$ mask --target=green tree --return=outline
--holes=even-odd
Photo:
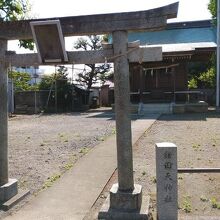
[[[216,68],[215,55],[213,55],[210,61],[206,63],[202,62],[194,62],[189,64],[189,72],[188,76],[189,80],[188,82],[188,86],[190,89],[195,88],[210,88],[214,89],[215,88],[216,78]]]
[[[17,71],[13,71],[9,72],[9,78],[11,78],[13,80],[14,84],[15,91],[22,91],[33,90],[38,89],[38,86],[36,85],[31,85],[30,82],[31,79],[30,74],[25,72],[26,73],[15,72]]]
[[[39,84],[39,90],[50,90],[51,87],[54,82],[54,80],[55,80],[53,75],[44,75],[42,78],[40,83]]]
[[[31,7],[29,3],[29,0],[0,0],[0,20],[3,21],[14,21],[18,20],[25,19],[29,18],[30,16]],[[32,40],[20,40],[19,46],[33,50],[34,48],[34,44]]]
[[[46,75],[44,76],[39,84],[39,90],[55,90],[57,91],[58,99],[61,100],[68,94],[71,93],[71,86],[69,82],[67,77],[68,75],[67,68],[64,66],[59,66],[56,72],[50,75]]]
[[[59,82],[60,80],[60,83],[58,84],[63,84],[59,86],[61,89],[62,85],[63,85],[65,88],[68,83],[69,85],[67,77],[68,73],[67,72],[67,68],[64,66],[59,66],[56,73],[50,74],[52,75],[47,75],[43,76],[43,77],[40,83],[39,84],[39,89],[42,90],[49,90],[51,87],[52,85],[54,88],[55,81]]]
[[[198,65],[194,64],[190,66],[189,70],[189,80],[188,84],[189,88],[215,88],[216,80],[216,55],[214,54],[211,59],[209,63],[207,64],[202,63],[198,63]],[[210,0],[209,5],[208,3],[208,8],[211,14],[212,14],[213,24],[216,25],[217,13],[217,0]]]
[[[49,98],[50,102],[54,107],[56,97],[57,99],[57,107],[58,111],[66,111],[71,108],[72,87],[68,80],[68,75],[67,68],[64,66],[59,66],[55,74],[54,72],[53,74],[44,76],[39,84],[39,89],[42,90],[49,90],[52,92]]]
[[[210,0],[209,5],[208,3],[208,8],[211,14],[212,14],[212,17],[215,21],[217,17],[217,0]]]
[[[78,74],[78,78],[77,80],[80,84],[85,85],[87,90],[90,90],[92,86],[92,85],[98,81],[104,82],[105,80],[105,76],[107,76],[110,69],[110,64],[104,63],[106,64],[85,64],[88,68],[87,70],[86,67],[83,71]],[[78,49],[86,51],[93,50],[91,51],[99,50],[102,48],[101,43],[103,39],[103,37],[98,35],[91,35],[86,38],[78,38],[74,46],[75,49]]]
[[[215,68],[212,67],[210,68],[205,72],[200,74],[199,79],[198,77],[198,81],[201,83],[201,87],[208,88],[215,88],[216,82],[216,73]]]
[[[24,19],[26,14],[29,10],[29,2],[26,0],[0,0],[0,19],[3,21],[13,21],[17,20]]]

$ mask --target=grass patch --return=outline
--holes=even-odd
[[[112,130],[112,134],[116,134],[116,128],[113,128]]]
[[[100,136],[102,137],[95,137],[95,140],[98,141],[105,141],[106,137],[104,136]]]
[[[216,209],[220,209],[220,201],[219,203],[215,197],[211,198],[210,200],[212,208]]]
[[[157,182],[157,180],[155,176],[151,178],[151,180],[155,185]]]
[[[185,197],[184,198],[184,199],[181,209],[187,213],[190,213],[192,211],[192,207],[191,203],[190,198],[191,197],[187,196]]]
[[[59,133],[58,135],[61,141],[65,142],[69,142],[68,141],[67,135],[63,133]]]
[[[210,200],[204,196],[201,196],[200,199],[202,202],[208,202]]]
[[[86,154],[89,150],[89,148],[85,147],[84,147],[78,152],[81,154]]]
[[[200,144],[193,144],[192,147],[194,150],[194,151],[198,151],[201,146]]]
[[[72,163],[68,163],[64,165],[64,169],[67,170],[71,169],[72,168],[74,164]]]
[[[42,189],[46,189],[52,186],[54,182],[58,180],[61,176],[61,174],[56,174],[50,177],[48,177],[48,178],[43,185]]]

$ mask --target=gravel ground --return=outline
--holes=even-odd
[[[74,162],[87,152],[91,147],[104,140],[106,136],[115,132],[114,121],[109,119],[112,117],[99,117],[95,113],[75,114],[32,116],[20,116],[9,120],[9,138],[10,152],[9,156],[10,170],[10,177],[14,177],[18,179],[20,184],[20,188],[30,188],[32,193],[36,193],[44,187],[48,187],[53,180],[55,178],[73,166]],[[155,216],[156,212],[156,194],[155,153],[155,143],[162,142],[172,142],[176,144],[178,148],[178,166],[183,168],[186,167],[220,167],[220,134],[219,130],[220,124],[220,114],[213,113],[201,114],[167,115],[161,116],[157,121],[139,140],[134,147],[134,166],[135,182],[142,185],[144,194],[150,194],[152,201],[152,208]],[[180,216],[191,215],[220,216],[220,174],[179,174],[178,177],[179,212]],[[108,191],[114,182],[117,182],[117,171],[111,179],[88,215],[84,220],[89,220],[96,219],[98,211],[108,195]]]
[[[107,112],[104,113],[100,112],[77,113],[54,115],[20,115],[9,119],[9,176],[18,179],[20,189],[29,189],[32,195],[38,193],[39,191],[51,186],[53,182],[74,165],[75,162],[92,148],[107,137],[115,132],[115,122],[112,118],[112,114]],[[0,220],[7,213],[0,212]],[[9,211],[9,214],[19,208],[19,206]]]
[[[20,188],[27,188],[31,190],[31,193],[35,193],[41,189],[47,179],[61,174],[72,166],[74,162],[84,154],[91,148],[100,142],[104,141],[105,137],[111,134],[114,130],[114,120],[112,120],[108,117],[97,117],[93,112],[88,114],[71,114],[53,115],[31,116],[19,116],[14,118],[9,121],[9,166],[10,168],[8,176],[19,179]]]
[[[220,115],[215,113],[209,113],[205,114],[195,114],[173,115],[163,115],[156,122],[139,140],[134,147],[134,164],[135,182],[141,184],[143,187],[143,192],[145,195],[150,194],[152,201],[152,209],[155,217],[156,215],[156,182],[155,155],[155,143],[164,142],[172,142],[176,144],[178,148],[178,166],[182,168],[189,167],[201,168],[202,167],[220,167],[220,134],[219,130],[220,126]],[[179,174],[178,177],[179,214],[181,216],[191,215],[210,216],[220,216],[220,174]],[[91,211],[86,218],[86,220],[96,219],[98,211],[108,195],[108,191],[114,182],[117,182],[117,173],[115,173]]]

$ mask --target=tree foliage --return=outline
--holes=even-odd
[[[208,3],[208,8],[211,14],[212,14],[212,18],[215,20],[217,16],[217,0],[210,0],[209,5]]]
[[[23,19],[25,18],[25,14],[29,11],[29,7],[28,9],[29,4],[27,0],[0,0],[0,19],[3,21],[13,21]]]
[[[105,77],[110,69],[110,64],[104,63],[106,64],[85,64],[87,68],[86,68],[81,72],[78,74],[78,78],[77,81],[81,84],[86,86],[87,90],[90,90],[93,84],[97,82],[98,81],[104,82],[105,81]],[[101,36],[97,35],[91,35],[86,38],[84,37],[78,38],[78,39],[74,45],[74,48],[77,49],[86,51],[93,50],[91,51],[99,50],[102,48],[101,43],[103,39]]]
[[[189,66],[189,75],[188,73],[189,78],[188,87],[191,88],[213,88],[214,90],[216,83],[216,58],[215,53],[210,60],[210,61],[206,63],[202,62],[191,63]]]
[[[216,76],[215,69],[213,67],[209,68],[206,72],[201,73],[201,74],[198,79],[204,88],[215,88],[216,82]]]
[[[39,85],[39,89],[42,90],[50,90],[50,92],[52,92],[49,98],[50,102],[54,103],[55,105],[55,95],[57,99],[57,106],[59,111],[65,111],[69,109],[71,109],[72,86],[71,85],[68,81],[67,74],[68,76],[67,68],[64,66],[59,66],[56,72],[50,75],[45,75],[42,79]]]
[[[215,69],[212,67],[206,71],[199,74],[198,76],[196,75],[191,78],[188,83],[189,88],[215,88],[216,80],[216,76]]]
[[[59,82],[59,89],[63,90],[62,86],[63,87],[66,87],[68,85],[68,81],[67,77],[68,73],[67,72],[67,68],[64,66],[59,66],[59,69],[58,67],[57,72],[50,75],[46,75],[44,76],[39,84],[39,89],[42,90],[48,90],[52,88],[50,87],[54,87],[55,81]]]
[[[3,21],[14,21],[18,20],[25,19],[29,18],[30,15],[29,15],[31,8],[30,3],[29,5],[29,0],[0,0],[0,20]],[[32,50],[34,49],[34,44],[32,40],[20,40],[19,46],[22,47]]]
[[[216,82],[216,55],[213,55],[209,63],[207,64],[202,63],[198,63],[198,65],[191,66],[190,71],[189,77],[190,77],[188,84],[189,88],[215,88]],[[208,6],[208,8],[210,12],[212,15],[213,22],[216,26],[217,12],[217,0],[210,0]]]
[[[26,73],[22,73],[14,71],[10,71],[9,74],[9,78],[11,78],[13,80],[15,91],[25,91],[38,89],[39,88],[35,85],[31,85],[30,82],[31,78],[30,74],[25,72]]]

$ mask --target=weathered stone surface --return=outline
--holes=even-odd
[[[207,112],[208,110],[208,104],[205,102],[201,102],[197,103],[187,103],[185,107],[186,112],[193,112],[200,113]]]
[[[158,220],[176,220],[178,219],[178,215],[177,182],[177,146],[171,143],[157,143],[156,146],[156,167],[157,189],[157,212]]]
[[[174,103],[172,106],[172,110],[174,114],[187,113],[203,113],[208,111],[208,104],[205,102],[200,102],[196,103],[188,103],[178,104]]]
[[[9,179],[8,183],[4,184],[6,185],[0,186],[0,202],[2,203],[10,199],[18,193],[18,184],[16,179]]]
[[[110,206],[112,209],[125,210],[129,212],[132,211],[136,211],[140,209],[141,208],[142,198],[142,186],[140,185],[135,184],[134,186],[134,190],[133,190],[129,192],[125,192],[119,191],[118,184],[114,184],[111,189],[110,192]]]
[[[64,36],[77,36],[84,35],[99,34],[110,33],[114,31],[127,30],[131,31],[144,30],[156,30],[165,28],[167,19],[176,17],[178,9],[178,2],[166,6],[150,10],[133,12],[115,13],[95,15],[76,16],[68,17],[53,18],[16,21],[6,22],[0,22],[0,38],[5,39],[11,40],[20,39],[32,39],[31,29],[29,23],[32,21],[59,20],[60,20]]]
[[[134,186],[133,173],[133,163],[131,131],[130,105],[130,94],[129,71],[129,65],[127,57],[127,43],[128,39],[126,31],[117,31],[113,33],[113,38],[114,56],[116,57],[114,63],[115,98],[115,108],[116,126],[117,154],[118,174],[119,190],[124,191],[129,191],[133,190]]]
[[[108,62],[114,62],[114,53],[113,49],[103,49],[105,50],[91,51],[77,51],[67,52],[68,56],[68,62],[61,62],[59,63],[68,64],[82,64],[86,63],[88,64],[101,63],[105,63],[106,58]],[[139,47],[135,48],[129,49],[128,57],[129,63],[140,62],[148,62],[161,61],[162,59],[162,47]],[[46,65],[46,64],[39,62],[37,53],[32,53],[30,54],[10,54],[6,55],[6,62],[8,62],[13,66],[27,66],[34,65],[32,66],[43,64],[41,65]],[[50,63],[51,65],[54,63]]]
[[[8,104],[7,100],[8,94],[7,96],[8,90],[8,79],[7,68],[5,64],[5,63],[0,62],[0,187],[8,182]],[[3,40],[0,40],[0,59],[4,59],[5,53],[7,49],[7,41]]]
[[[17,194],[10,199],[5,202],[1,204],[0,205],[0,209],[4,211],[8,211],[10,209],[23,199],[30,194],[30,191],[29,190],[25,190],[23,191],[19,191],[18,194]]]
[[[114,209],[110,208],[110,196],[109,196],[102,207],[99,213],[98,218],[98,219],[107,220],[148,220],[154,220],[150,211],[150,198],[148,197],[143,197],[142,200],[142,204],[140,209],[136,211],[130,211]]]
[[[172,107],[172,112],[175,114],[180,114],[185,113],[185,104],[173,104]]]

